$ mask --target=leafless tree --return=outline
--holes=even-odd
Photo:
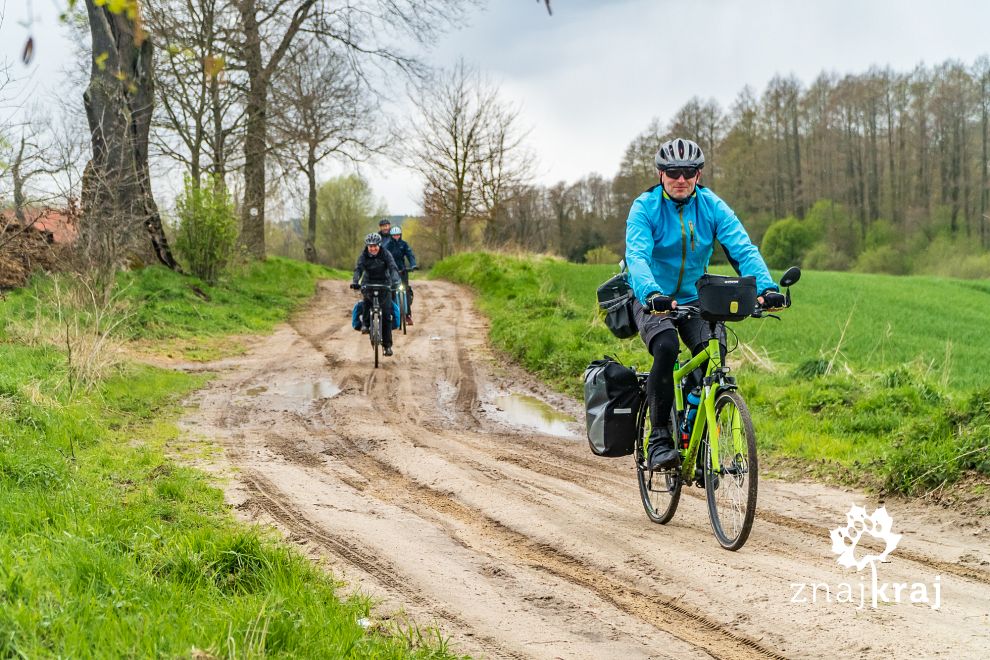
[[[307,227],[305,242],[305,258],[316,264],[317,192],[317,166],[332,154],[353,160],[361,160],[384,147],[386,143],[375,133],[378,109],[346,59],[314,39],[298,47],[289,55],[273,86],[272,98],[277,111],[272,118],[273,142],[280,159],[305,176],[308,190]]]
[[[148,4],[147,27],[150,37],[157,46],[156,78],[158,93],[158,103],[151,137],[157,150],[167,157],[183,164],[194,181],[199,181],[204,171],[209,172],[221,186],[228,171],[230,155],[235,147],[234,141],[243,129],[243,83],[241,73],[230,67],[237,28],[238,15],[231,0],[156,0]]]
[[[268,114],[271,85],[277,70],[300,34],[307,33],[341,49],[363,76],[370,64],[388,65],[403,73],[415,73],[423,69],[416,58],[393,45],[398,43],[429,44],[442,29],[461,17],[465,5],[472,4],[474,0],[354,0],[341,4],[320,0],[233,0],[239,14],[242,33],[238,41],[238,65],[246,73],[244,165],[244,193],[241,240],[256,257],[263,258],[265,254],[264,232],[268,137]]]
[[[517,112],[499,100],[497,87],[482,78],[478,72],[461,61],[451,71],[443,72],[412,98],[418,114],[410,131],[412,137],[406,156],[407,162],[423,176],[429,206],[446,225],[454,250],[464,247],[467,220],[480,215],[490,222],[495,222],[498,207],[510,187],[521,185],[527,173],[527,160],[521,146],[523,134],[519,129]]]

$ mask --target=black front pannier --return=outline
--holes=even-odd
[[[584,386],[587,434],[591,450],[595,455],[612,457],[629,455],[633,452],[635,436],[637,432],[637,416],[640,404],[641,394],[636,374],[633,369],[624,366],[613,358],[606,356],[601,360],[592,361],[584,373]]]
[[[615,337],[622,339],[634,336],[638,330],[633,312],[634,295],[632,289],[627,280],[626,273],[622,272],[614,276],[597,288],[597,297],[599,308],[605,312],[605,324]]]
[[[710,321],[741,321],[753,314],[757,304],[756,282],[754,277],[729,277],[706,274],[697,280],[698,304],[703,318]]]

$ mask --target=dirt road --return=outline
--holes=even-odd
[[[901,543],[877,572],[879,583],[904,583],[898,604],[889,584],[873,609],[871,575],[838,565],[828,530],[842,526],[852,503],[872,511],[878,503],[863,494],[802,483],[761,481],[758,518],[748,544],[737,554],[721,550],[711,533],[701,490],[687,490],[674,521],[665,527],[649,523],[641,507],[632,460],[592,457],[578,423],[551,425],[514,411],[522,394],[542,400],[573,419],[582,412],[578,403],[547,392],[486,348],[486,326],[463,289],[443,282],[417,282],[416,321],[408,336],[396,335],[396,355],[374,370],[368,338],[351,330],[349,310],[355,299],[344,282],[323,282],[313,305],[241,359],[227,362],[221,376],[193,402],[199,407],[183,421],[189,435],[222,445],[228,498],[246,518],[273,524],[355,587],[380,599],[379,616],[402,609],[422,625],[437,625],[457,651],[490,658],[986,657],[990,649],[990,521],[908,503],[886,502]],[[909,593],[919,599],[923,583],[930,603],[910,602]]]

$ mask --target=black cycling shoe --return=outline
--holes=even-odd
[[[666,428],[660,428],[652,430],[648,442],[648,469],[653,470],[672,469],[677,467],[680,461],[680,455],[675,447],[669,432]]]
[[[384,355],[387,356],[391,356],[393,355],[393,351],[391,347],[388,347],[384,348]]]

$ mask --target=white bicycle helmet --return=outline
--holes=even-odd
[[[677,167],[694,167],[700,169],[704,167],[705,157],[702,150],[694,141],[681,138],[675,138],[662,144],[655,156],[655,163],[658,170],[664,170]]]

